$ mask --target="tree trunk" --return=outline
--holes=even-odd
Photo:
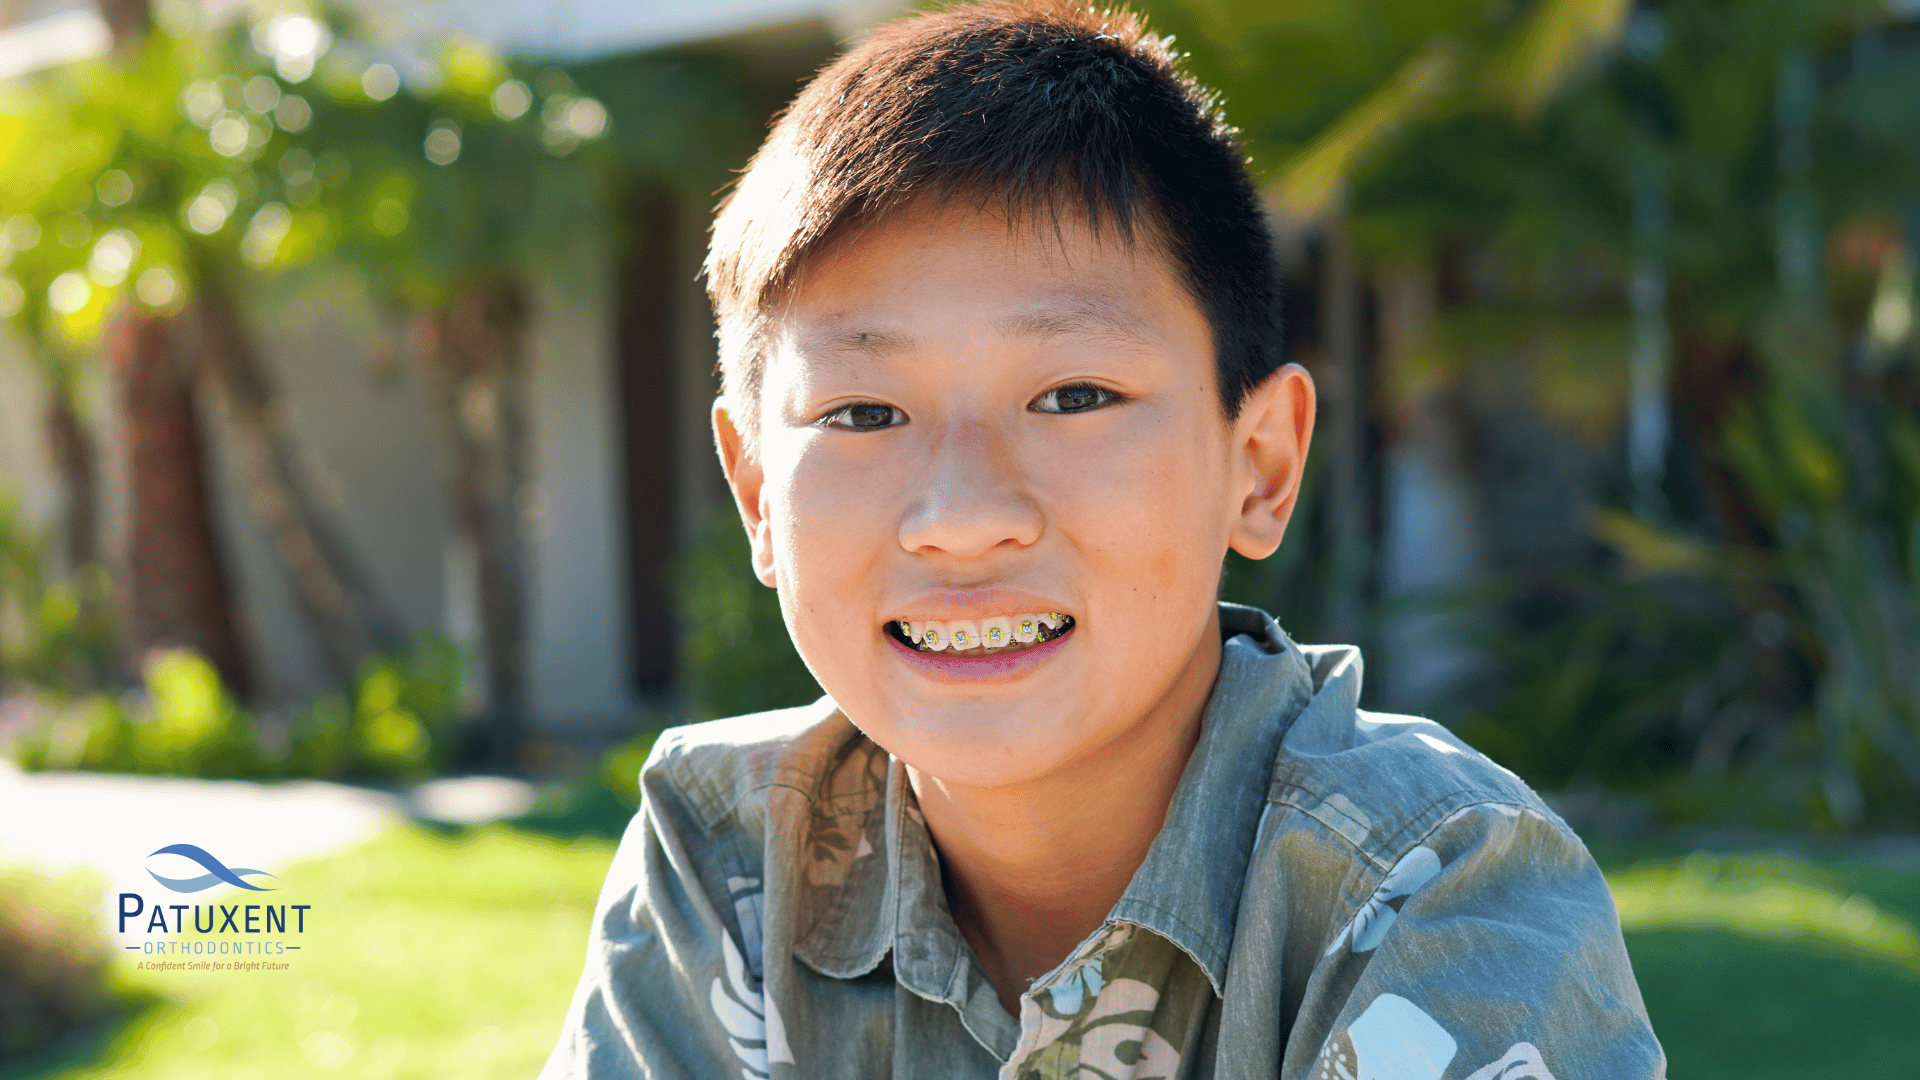
[[[1325,481],[1328,513],[1325,519],[1331,572],[1328,590],[1327,628],[1331,640],[1357,642],[1361,634],[1371,547],[1365,471],[1367,394],[1361,372],[1363,324],[1361,286],[1343,220],[1331,218],[1323,234],[1325,250],[1321,288],[1324,353],[1317,377],[1322,419],[1316,452],[1327,454]]]
[[[135,666],[151,648],[175,646],[191,648],[212,663],[234,694],[249,697],[255,687],[235,616],[230,586],[217,535],[199,418],[174,321],[130,310],[107,342],[110,362],[119,379],[129,493],[127,576],[120,584],[125,639]]]
[[[451,517],[461,539],[474,556],[486,676],[487,718],[482,756],[497,766],[518,764],[526,737],[524,560],[520,506],[526,485],[524,357],[525,304],[516,285],[498,282],[461,291],[446,310],[421,314],[417,321],[425,383],[449,449]]]
[[[108,28],[116,57],[123,62],[129,60],[139,50],[152,26],[152,21],[148,0],[97,0],[97,10]]]
[[[44,420],[49,456],[64,490],[64,546],[68,573],[78,573],[83,567],[101,562],[98,533],[97,449],[92,435],[75,411],[70,389],[56,382],[49,386]]]
[[[225,431],[240,455],[250,508],[270,541],[334,680],[349,685],[364,661],[375,651],[401,646],[405,635],[354,552],[336,516],[306,468],[274,388],[227,293],[210,267],[199,273],[201,290],[194,309],[200,349],[200,372],[222,408]]]

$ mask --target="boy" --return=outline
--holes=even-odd
[[[712,422],[762,582],[778,589],[787,627],[828,698],[812,706],[669,731],[641,774],[645,800],[609,872],[580,988],[547,1077],[1283,1077],[1289,1080],[1627,1080],[1664,1074],[1604,882],[1577,838],[1520,782],[1429,721],[1359,712],[1360,657],[1351,647],[1299,648],[1263,613],[1214,603],[1225,550],[1261,559],[1277,549],[1297,495],[1315,413],[1311,379],[1280,361],[1272,247],[1236,141],[1208,97],[1176,71],[1168,48],[1127,14],[1012,3],[964,7],[888,26],[820,75],[781,119],[717,219],[708,270],[720,328],[724,390]]]

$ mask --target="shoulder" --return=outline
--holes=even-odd
[[[1357,709],[1360,662],[1358,650],[1334,645],[1302,648],[1319,690],[1290,726],[1277,754],[1269,803],[1304,815],[1338,836],[1366,861],[1384,869],[1441,829],[1476,831],[1476,822],[1487,824],[1523,815],[1577,846],[1578,839],[1523,780],[1468,745],[1441,724],[1421,717]]]
[[[684,806],[708,830],[738,813],[747,802],[760,801],[769,790],[782,787],[793,789],[810,798],[819,791],[823,777],[846,752],[850,744],[865,740],[828,697],[812,704],[676,727],[662,733],[641,771],[640,785],[651,800],[669,799]]]

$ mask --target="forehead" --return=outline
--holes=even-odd
[[[1101,230],[1080,215],[1033,213],[1017,217],[969,206],[915,207],[846,230],[805,260],[772,324],[777,351],[823,362],[887,358],[941,335],[959,332],[1034,339],[1073,338],[1121,349],[1190,346],[1196,333],[1210,340],[1205,317],[1157,242],[1141,233],[1131,242],[1110,226]]]

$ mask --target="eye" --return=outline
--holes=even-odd
[[[1118,393],[1099,386],[1083,383],[1064,386],[1048,391],[1035,400],[1031,408],[1035,411],[1047,413],[1080,413],[1104,407],[1124,400]]]
[[[906,423],[906,414],[893,406],[867,402],[861,402],[845,406],[826,415],[819,422],[824,426],[840,430],[861,431],[878,430]]]

